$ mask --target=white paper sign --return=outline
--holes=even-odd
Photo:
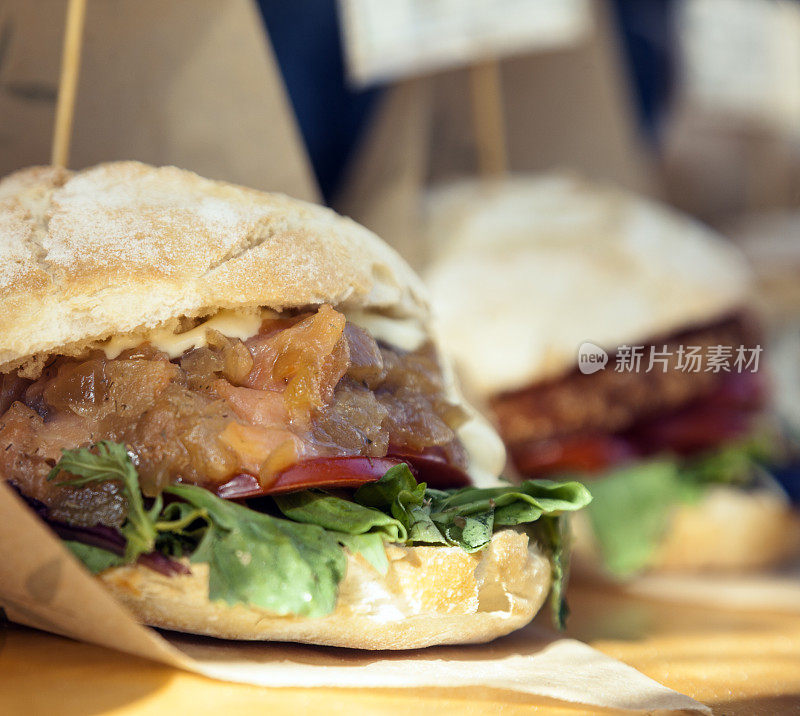
[[[769,127],[795,134],[800,132],[800,4],[792,0],[684,0],[679,6],[678,24],[685,88],[689,98],[706,108],[761,122]]]
[[[490,57],[499,57],[574,43],[587,35],[591,26],[590,0],[339,0],[347,65],[351,80],[360,85],[469,64]]]

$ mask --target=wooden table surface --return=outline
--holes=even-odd
[[[277,689],[222,683],[97,647],[12,625],[0,629],[0,714],[141,714],[146,715],[270,713],[324,714],[329,715],[426,713],[467,715],[481,713],[581,713],[575,708],[536,707],[529,697],[502,691],[437,689],[407,690]],[[571,592],[572,615],[569,633],[661,682],[710,705],[717,714],[769,714],[800,713],[800,616],[716,610],[633,599],[608,590],[575,585]]]

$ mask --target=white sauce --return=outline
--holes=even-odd
[[[498,434],[486,419],[465,403],[463,399],[459,403],[469,411],[470,419],[456,431],[468,455],[468,464],[467,471],[475,485],[479,487],[491,487],[499,484],[498,477],[504,468],[506,460],[506,453],[504,444]]]
[[[177,333],[167,328],[157,329],[142,335],[126,335],[113,337],[100,347],[109,359],[115,358],[123,351],[137,346],[146,341],[172,358],[177,357],[189,350],[207,345],[207,330],[215,330],[228,337],[244,340],[257,334],[264,317],[274,312],[254,312],[248,313],[230,310],[222,310],[215,315],[191,329],[182,333]]]
[[[413,351],[420,347],[428,338],[427,333],[419,321],[412,319],[397,319],[375,314],[363,312],[352,312],[347,314],[347,319],[354,324],[367,331],[374,338],[406,351]]]

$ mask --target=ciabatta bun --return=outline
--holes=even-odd
[[[341,311],[366,310],[427,322],[428,308],[421,282],[399,255],[367,229],[325,208],[277,194],[269,194],[203,178],[175,167],[154,168],[137,162],[115,162],[76,172],[44,167],[23,170],[0,181],[0,372],[7,371],[42,353],[76,354],[94,341],[160,326],[171,319],[209,315],[221,309],[270,308],[276,310],[332,304]]]
[[[376,338],[405,348],[385,335],[405,336],[436,343],[423,284],[399,255],[368,230],[326,209],[276,194],[269,194],[210,180],[173,167],[155,168],[131,161],[100,165],[77,173],[51,168],[24,169],[0,182],[0,374],[16,370],[31,379],[52,355],[77,356],[109,339],[145,342],[164,332],[180,333],[223,310],[250,316],[257,332],[262,310],[312,309],[328,303],[354,321],[382,327]],[[487,550],[471,555],[456,547],[387,547],[390,570],[383,576],[358,556],[350,556],[335,613],[322,619],[275,615],[259,609],[208,601],[208,565],[192,564],[192,575],[167,577],[141,566],[114,567],[99,577],[145,624],[226,638],[294,641],[375,649],[415,648],[435,644],[487,641],[526,624],[537,612],[550,590],[550,562],[524,533],[508,530],[496,534]],[[488,424],[462,403],[472,417],[457,430],[469,455],[469,472],[477,482],[494,483],[505,459],[501,440]],[[444,355],[440,356],[450,400],[462,402]]]
[[[361,557],[348,554],[348,565],[334,613],[317,619],[275,615],[257,608],[208,601],[208,565],[191,565],[191,576],[164,576],[143,566],[128,566],[109,569],[99,576],[113,595],[146,624],[167,629],[231,639],[286,641],[365,649],[413,649],[432,645],[486,642],[524,626],[535,616],[547,597],[552,580],[549,560],[524,532],[507,529],[495,533],[487,549],[470,555],[457,547],[387,545],[386,551],[390,566],[386,575],[381,575]]]

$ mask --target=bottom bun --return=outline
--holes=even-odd
[[[778,489],[764,488],[746,490],[725,486],[711,487],[702,500],[693,504],[682,504],[673,512],[668,528],[646,571],[650,573],[741,572],[755,571],[779,565],[798,553],[800,546],[800,524],[786,496]],[[573,516],[573,551],[575,572],[598,572],[601,561],[598,549],[590,530],[587,517],[581,514]]]
[[[658,571],[680,571],[684,572],[708,570],[729,571],[750,571],[776,566],[798,552],[798,528],[797,519],[785,495],[776,490],[760,489],[750,491],[720,486],[711,489],[700,503],[680,506],[673,515],[669,530],[655,557],[654,566]]]
[[[349,555],[346,575],[340,586],[336,611],[322,618],[279,616],[255,607],[208,601],[208,565],[192,564],[192,574],[168,577],[138,565],[112,568],[99,575],[106,586],[141,621],[155,627],[228,639],[286,641],[365,649],[411,649],[436,645],[486,642],[524,626],[533,618],[547,598],[551,583],[551,570],[548,558],[525,532],[508,529],[495,533],[487,549],[470,555],[457,547],[387,545],[388,572],[382,576],[359,555]]]

